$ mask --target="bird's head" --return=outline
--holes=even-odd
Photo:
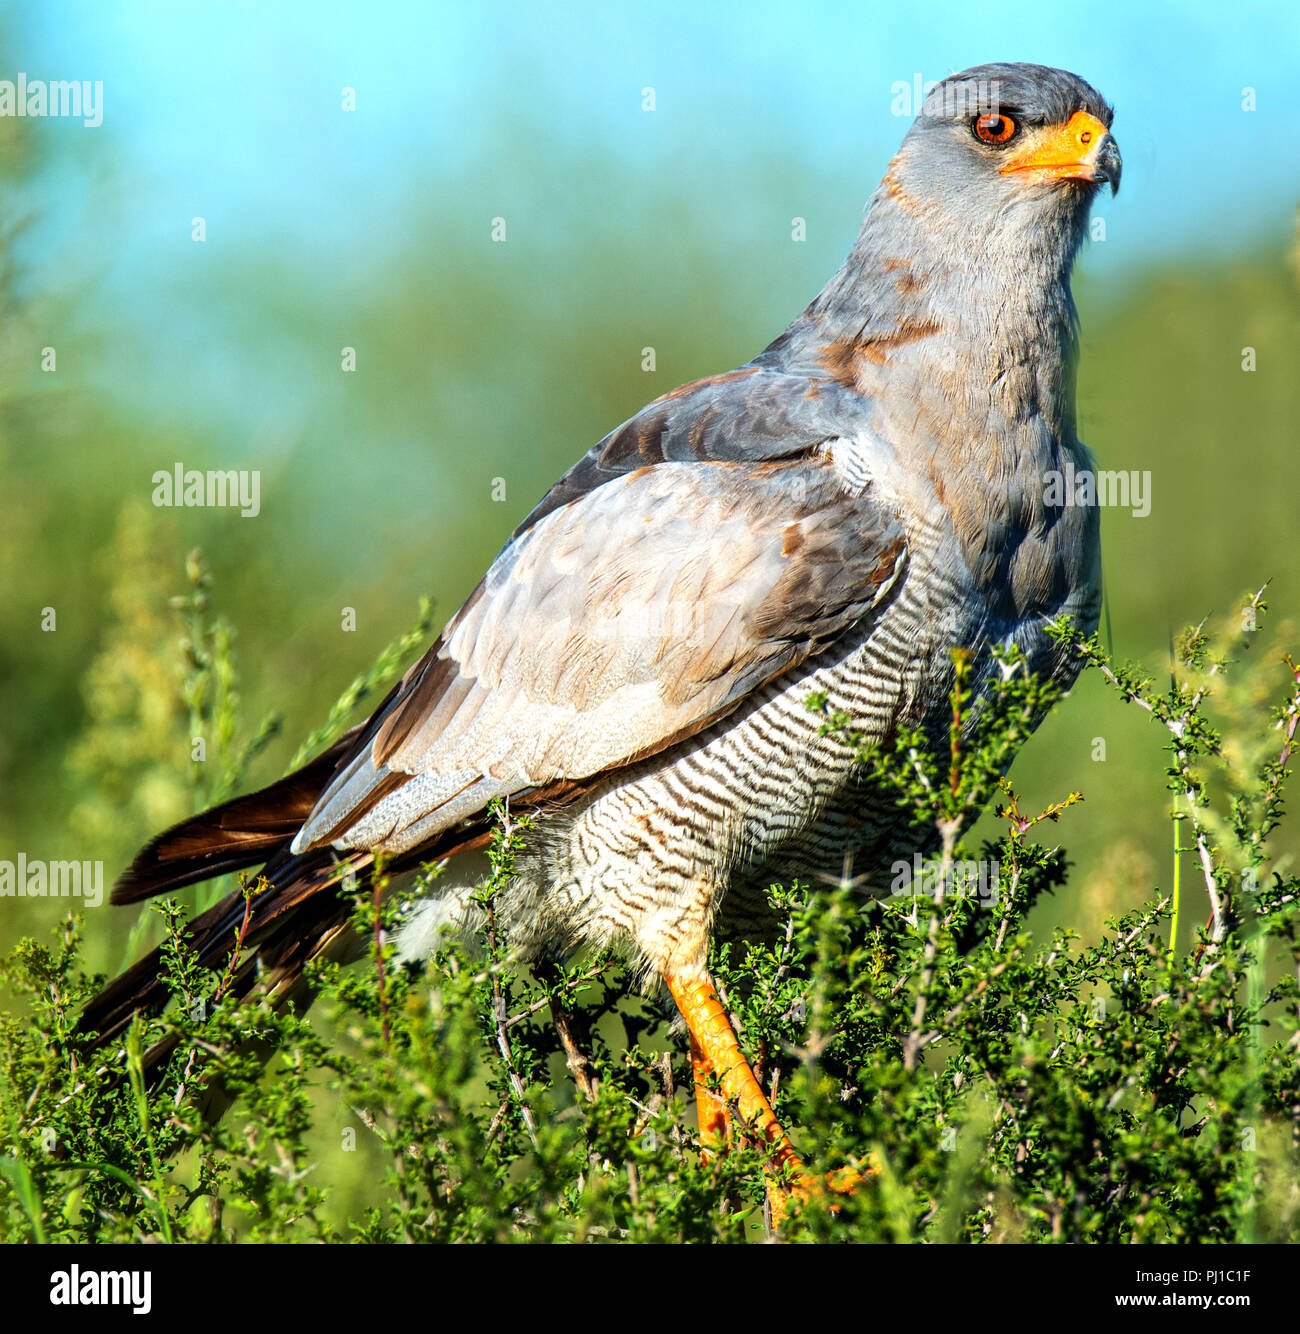
[[[998,63],[970,68],[933,86],[872,198],[857,241],[842,266],[810,306],[763,355],[777,364],[833,371],[835,379],[877,404],[895,404],[914,432],[919,410],[930,413],[936,435],[968,440],[982,432],[1000,440],[1005,421],[1045,421],[1054,439],[1072,439],[1076,315],[1069,282],[1073,262],[1086,233],[1090,205],[1105,183],[1118,189],[1122,161],[1110,130],[1113,111],[1096,90],[1070,72],[1032,64]]]
[[[954,247],[1037,250],[1046,236],[1066,242],[1081,238],[1091,202],[1104,183],[1117,192],[1122,166],[1118,147],[1110,132],[1113,110],[1090,84],[1068,71],[1024,63],[998,63],[974,67],[945,79],[931,90],[890,166],[881,191],[933,234],[940,233]]]

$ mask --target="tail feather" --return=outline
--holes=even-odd
[[[250,995],[255,984],[273,1005],[305,1003],[304,966],[321,953],[345,950],[345,936],[352,908],[352,896],[340,887],[349,879],[364,890],[372,873],[373,853],[361,850],[340,854],[326,848],[294,856],[284,846],[264,867],[250,902],[237,889],[187,924],[185,939],[203,966],[214,971],[228,967],[236,950],[256,952],[256,957],[240,965],[229,994],[237,1000]],[[85,1006],[77,1028],[97,1047],[113,1042],[126,1028],[136,1013],[156,1011],[166,1003],[168,992],[162,973],[162,951],[157,947],[109,983]],[[424,849],[404,855],[384,868],[398,875],[426,863],[482,848],[491,836],[486,819],[479,824],[447,832]]]
[[[135,858],[130,868],[120,877],[111,894],[111,903],[129,904],[194,883],[263,863],[290,841],[307,818],[343,755],[353,746],[358,729],[353,729],[309,764],[260,791],[227,802],[184,821],[153,839]]]
[[[285,919],[265,937],[253,956],[236,961],[224,991],[227,1004],[258,1002],[303,1014],[315,998],[304,965],[322,956],[346,963],[360,956],[364,948],[348,920],[349,903],[324,893]],[[161,952],[155,949],[91,1001],[79,1024],[91,1050],[113,1045],[138,1012],[160,1009],[168,995],[160,977]],[[189,925],[191,941],[210,968],[230,966],[245,906],[242,894],[234,894]],[[145,1082],[152,1087],[184,1038],[175,1030],[168,1032],[141,1054]],[[220,1079],[201,1081],[200,1105],[204,1119],[211,1123],[222,1117],[233,1098]],[[264,1062],[272,1056],[273,1046],[262,1038],[248,1038],[238,1049]],[[251,920],[248,935],[268,930],[264,921],[255,926]]]
[[[203,966],[214,971],[234,967],[225,995],[237,1004],[260,998],[273,1006],[305,1009],[313,999],[304,968],[322,954],[345,962],[363,949],[350,925],[352,895],[341,887],[346,879],[364,889],[374,872],[374,854],[366,849],[337,852],[329,846],[293,854],[290,845],[335,773],[370,739],[374,720],[350,731],[309,764],[259,792],[232,800],[187,820],[150,841],[112,890],[111,902],[125,905],[231,872],[262,867],[250,899],[237,889],[186,925],[185,938]],[[158,1011],[168,1002],[161,948],[153,950],[109,983],[87,1003],[77,1027],[91,1049],[104,1047],[119,1038],[137,1013]],[[385,871],[397,874],[483,848],[491,839],[492,819],[482,810],[388,863]],[[580,783],[560,783],[517,796],[516,809],[536,809],[563,804],[586,786]],[[174,1035],[160,1040],[145,1056],[146,1073],[154,1076],[178,1043]]]
[[[265,887],[255,891],[247,904],[242,890],[235,890],[186,926],[186,941],[204,967],[215,970],[227,967],[236,949],[257,948],[259,955],[282,952],[284,947],[273,951],[273,935],[290,920],[290,939],[306,940],[315,929],[334,925],[333,918],[345,919],[351,907],[346,898],[326,892],[371,859],[367,852],[340,862],[326,849],[303,857],[285,858],[278,867],[269,863],[264,872]],[[136,1012],[158,1009],[168,997],[162,974],[162,951],[156,947],[106,986],[86,1005],[79,1023],[80,1032],[97,1034],[96,1045],[111,1041],[125,1029]],[[314,910],[300,917],[304,904],[314,899]]]

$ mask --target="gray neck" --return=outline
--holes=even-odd
[[[892,168],[872,198],[861,233],[841,268],[814,302],[757,361],[806,374],[835,373],[872,399],[887,418],[902,413],[929,423],[936,447],[949,443],[960,450],[982,440],[1007,442],[1028,415],[1046,425],[1055,445],[1069,447],[1076,442],[1075,397],[1076,317],[1068,279],[1086,221],[1086,207],[1008,220],[995,232],[974,233],[962,220],[919,205],[896,188]]]
[[[1075,411],[1076,319],[1068,278],[1087,218],[1086,200],[1063,194],[1057,209],[1045,197],[982,216],[997,218],[997,229],[978,232],[959,213],[982,213],[968,201],[956,200],[957,217],[898,188],[892,167],[872,199],[861,234],[843,266],[809,308],[757,360],[759,364],[838,381],[869,412],[869,424],[897,460],[904,484],[926,486],[948,513],[971,575],[1010,615],[1050,601],[1070,559],[1090,560],[1096,522],[1078,511],[1049,512],[1044,501],[1044,475],[1086,455],[1077,439]]]

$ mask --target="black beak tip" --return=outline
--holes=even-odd
[[[1108,181],[1111,187],[1113,197],[1118,194],[1122,173],[1122,159],[1116,141],[1108,134],[1102,143],[1097,160],[1097,165],[1102,174],[1104,180]]]

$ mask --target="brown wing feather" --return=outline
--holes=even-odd
[[[868,610],[901,568],[902,525],[867,495],[848,495],[819,447],[861,400],[834,409],[834,386],[810,396],[797,378],[750,367],[673,391],[607,437],[567,474],[530,516],[444,634],[365,723],[294,775],[170,829],[144,849],[113,894],[122,903],[266,861],[265,888],[254,897],[243,943],[258,953],[237,972],[231,994],[241,998],[262,987],[273,1003],[292,1003],[302,986],[304,961],[338,945],[347,933],[348,898],[336,889],[345,873],[367,878],[372,857],[364,848],[339,859],[328,847],[293,853],[288,841],[336,798],[328,839],[345,833],[421,772],[446,770],[450,791],[468,775],[473,798],[485,773],[503,774],[502,790],[517,792],[516,808],[544,809],[572,801],[603,778],[602,767],[633,762],[683,740],[728,713],[751,691],[821,649]],[[165,998],[155,950],[88,1004],[80,1026],[103,1042],[120,1033],[133,1014]],[[480,848],[492,832],[480,805],[443,824],[430,823],[392,870]],[[225,967],[244,919],[244,896],[237,891],[189,924],[189,940],[208,967]],[[644,696],[636,717],[618,708],[618,693],[630,689]],[[523,719],[527,765],[518,765]],[[604,709],[604,732],[591,721]]]

